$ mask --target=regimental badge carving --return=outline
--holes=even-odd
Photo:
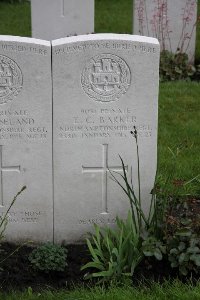
[[[82,73],[81,81],[83,89],[87,95],[97,101],[106,102],[114,101],[120,98],[124,94],[126,93],[130,85],[131,81],[131,73],[129,68],[126,62],[121,58],[115,55],[111,54],[102,54],[94,57],[90,60],[84,69]]]
[[[0,56],[0,104],[3,104],[8,102],[9,101],[13,100],[13,98],[17,96],[21,90],[22,89],[23,79],[22,73],[18,65],[11,59],[5,56],[1,55]]]

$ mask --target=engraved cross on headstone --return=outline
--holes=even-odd
[[[66,14],[65,11],[66,0],[61,0],[61,7],[62,15],[64,18]],[[75,1],[76,0],[74,0],[74,1]]]
[[[121,166],[109,166],[108,163],[108,144],[103,144],[102,155],[103,153],[102,166],[100,167],[88,167],[82,166],[82,173],[102,173],[102,213],[100,214],[107,214],[108,212],[108,204],[107,195],[108,179],[108,175],[107,177],[108,172],[113,171],[117,172],[121,172],[123,171],[123,167]],[[128,166],[125,166],[125,170],[128,171]]]
[[[3,191],[3,172],[20,172],[20,166],[3,166],[3,147],[4,146],[0,145],[0,170],[1,174],[0,179],[0,206],[4,207]]]

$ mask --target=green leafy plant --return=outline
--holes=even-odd
[[[163,81],[172,81],[176,80],[189,79],[193,77],[196,71],[196,69],[193,65],[189,63],[188,58],[188,54],[179,52],[175,53],[175,54],[167,50],[163,50],[161,53],[160,58],[160,80]]]
[[[142,248],[143,254],[147,257],[155,257],[155,259],[160,260],[162,260],[164,255],[166,254],[166,247],[164,243],[160,240],[156,238],[155,237],[150,235],[150,236],[145,239],[144,240],[142,244]]]
[[[182,230],[177,231],[173,237],[170,237],[167,243],[168,251],[168,258],[171,264],[172,269],[173,268],[178,268],[180,274],[186,276],[189,272],[193,271],[196,273],[200,273],[200,238],[198,237],[190,231],[186,229],[182,229]]]
[[[137,197],[134,191],[133,182],[131,177],[130,183],[127,177],[126,169],[122,158],[120,157],[122,165],[123,173],[110,172],[112,178],[122,189],[128,198],[130,203],[131,208],[129,212],[126,220],[121,220],[118,216],[116,219],[116,227],[113,229],[106,227],[101,228],[97,225],[95,225],[95,232],[87,241],[88,248],[91,255],[92,261],[83,266],[82,271],[88,268],[98,270],[86,275],[86,278],[97,277],[101,277],[105,280],[117,279],[124,275],[128,276],[132,276],[138,264],[141,262],[145,255],[150,256],[150,251],[155,258],[160,260],[165,252],[164,246],[160,240],[159,242],[159,235],[161,226],[158,225],[162,223],[165,210],[165,206],[162,202],[162,206],[158,207],[155,195],[156,189],[153,189],[151,203],[148,216],[146,216],[142,207],[141,197],[140,174],[140,167],[139,152],[136,127],[133,133],[131,132],[136,141],[137,157],[137,170],[138,188],[139,192]],[[147,235],[150,238],[146,239]]]
[[[168,259],[170,262],[172,268],[178,268],[180,274],[185,276],[190,272],[200,273],[200,238],[199,234],[200,226],[200,220],[198,212],[195,199],[187,199],[184,201],[180,200],[172,207],[167,219],[166,245],[167,247]]]
[[[101,277],[105,280],[118,279],[123,275],[128,276],[132,275],[136,267],[140,262],[142,260],[143,256],[142,252],[139,250],[141,246],[141,240],[139,235],[136,231],[135,225],[131,216],[131,212],[129,212],[126,220],[122,220],[117,217],[116,220],[116,228],[112,229],[108,227],[101,228],[95,224],[95,233],[91,235],[91,239],[87,239],[87,244],[91,255],[92,261],[83,266],[80,270],[84,270],[88,268],[95,268],[97,271],[86,275],[86,279],[97,277]]]
[[[67,251],[64,247],[50,243],[46,243],[46,244],[40,246],[33,250],[29,256],[29,261],[30,261],[33,268],[33,269],[47,273],[48,273],[52,271],[64,271],[67,265],[66,261],[67,255]]]

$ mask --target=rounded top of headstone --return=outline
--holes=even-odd
[[[83,35],[73,36],[65,38],[57,39],[52,41],[52,46],[57,46],[68,43],[79,42],[83,42],[97,40],[119,40],[124,41],[124,40],[128,41],[148,43],[152,44],[159,45],[159,41],[155,38],[143,36],[136,35],[122,34],[104,33],[106,34],[93,34]]]
[[[22,43],[33,44],[47,46],[51,46],[51,45],[50,41],[43,40],[39,39],[24,37],[17,36],[5,35],[0,35],[0,42],[18,42]]]

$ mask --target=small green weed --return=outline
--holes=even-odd
[[[29,256],[29,261],[30,261],[33,268],[33,269],[47,273],[51,272],[52,271],[64,271],[67,265],[66,261],[67,255],[67,250],[61,246],[52,244],[53,243],[47,243],[45,244],[40,246],[33,250],[31,254]]]

